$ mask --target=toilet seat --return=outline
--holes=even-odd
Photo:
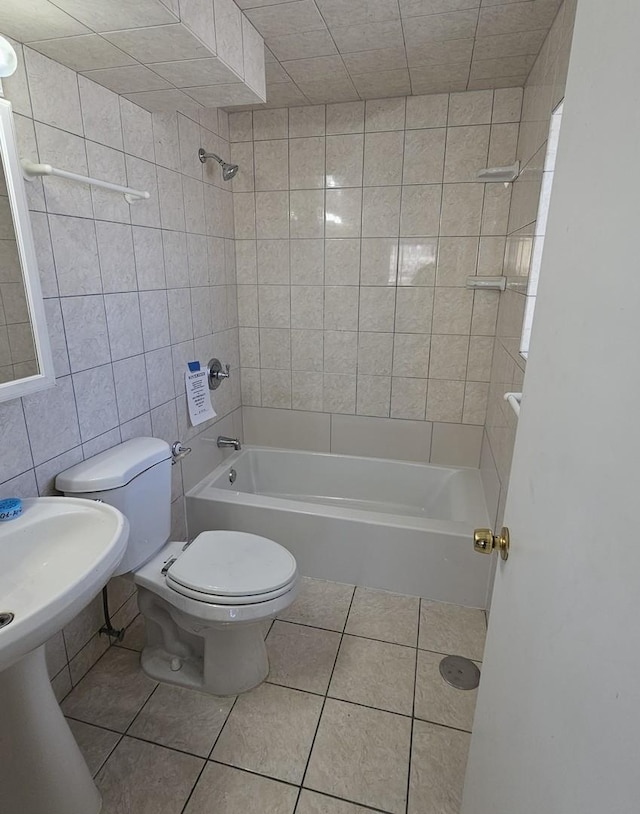
[[[208,531],[200,534],[168,568],[165,575],[167,586],[173,591],[201,602],[219,605],[245,605],[266,602],[281,596],[291,590],[297,579],[297,568],[295,558],[284,547],[273,541],[256,535],[232,531]]]

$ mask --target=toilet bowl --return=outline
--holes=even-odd
[[[168,444],[155,438],[138,438],[122,443],[57,475],[55,486],[66,494],[101,500],[119,508],[130,522],[128,549],[116,574],[126,574],[138,587],[138,605],[145,619],[146,639],[140,660],[144,671],[156,680],[219,695],[234,695],[255,687],[267,677],[269,667],[265,642],[266,622],[291,604],[297,594],[299,581],[295,558],[286,548],[267,538],[235,531],[205,531],[189,542],[169,542],[171,485],[171,454]]]
[[[171,542],[132,575],[138,587],[138,604],[145,618],[147,642],[140,659],[145,672],[154,679],[220,695],[236,694],[253,688],[267,677],[269,667],[265,642],[266,622],[291,604],[298,591],[298,578],[295,559],[285,548],[265,538],[233,531],[209,531],[201,533],[191,544]]]

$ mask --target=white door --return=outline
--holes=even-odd
[[[463,814],[631,814],[640,812],[640,9],[638,0],[578,0],[578,10],[534,325],[505,517],[511,532],[511,556],[498,568],[462,808]]]

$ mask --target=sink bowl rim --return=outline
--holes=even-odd
[[[72,512],[74,508],[83,508],[111,517],[115,522],[111,538],[100,550],[100,554],[90,567],[85,566],[81,572],[71,575],[70,582],[63,595],[54,597],[51,602],[45,602],[35,608],[34,612],[18,614],[10,624],[0,630],[0,670],[4,670],[41,645],[68,623],[101,590],[124,556],[128,542],[129,526],[127,519],[120,511],[111,505],[88,499],[62,496],[29,498],[23,500],[24,512],[21,518],[9,522],[0,529],[0,539],[10,536],[11,529],[17,529],[31,506],[51,504],[58,508],[64,503]],[[5,608],[0,595],[0,611],[12,611],[9,607]]]

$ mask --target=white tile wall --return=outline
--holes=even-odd
[[[467,275],[500,273],[507,230],[510,191],[475,182],[476,172],[491,160],[499,164],[514,159],[520,114],[512,89],[377,100],[230,113],[231,155],[241,166],[234,183],[238,294],[244,405],[483,426],[493,345],[484,340],[494,335],[498,301],[492,292],[472,292],[464,287]]]
[[[525,363],[519,352],[528,277],[530,268],[546,148],[552,111],[563,98],[574,23],[576,0],[564,0],[527,80],[522,101],[522,114],[516,154],[521,163],[522,171],[513,188],[504,253],[504,273],[512,280],[509,289],[499,297],[499,308],[487,301],[482,314],[474,313],[477,333],[488,339],[493,325],[497,324],[489,391],[485,435],[482,457],[483,478],[486,484],[495,484],[496,475],[501,486],[497,508],[497,526],[501,523],[509,478],[517,421],[514,413],[502,398],[506,391],[521,391],[524,377]],[[517,108],[518,99],[513,89],[505,93],[499,105],[494,105],[492,122],[504,122],[513,116]],[[496,242],[485,246],[487,258],[499,251],[504,242],[501,236]],[[487,10],[494,21],[508,26],[514,10],[499,18],[495,11]],[[512,134],[494,125],[495,141],[512,140]],[[473,366],[483,365],[481,346],[476,344],[473,351]]]
[[[92,194],[87,187],[54,178],[29,186],[31,213],[58,378],[55,388],[0,405],[0,425],[12,440],[0,462],[1,493],[27,496],[52,494],[55,475],[80,460],[136,435],[154,435],[171,442],[179,438],[207,451],[187,422],[182,376],[186,360],[218,356],[236,371],[213,398],[222,423],[240,408],[239,353],[236,302],[231,188],[223,182],[217,165],[204,175],[196,154],[200,144],[229,158],[227,114],[210,110],[200,123],[181,114],[154,115],[16,42],[20,65],[18,73],[3,84],[8,99],[14,101],[20,155],[149,190],[157,197],[131,208],[115,193]],[[68,690],[103,652],[108,643],[94,635],[102,622],[99,600],[78,617],[51,646],[50,666],[58,693]],[[182,466],[173,467],[173,535],[185,536]],[[116,624],[126,621],[134,610],[121,586],[112,603]],[[206,425],[198,430],[210,434]]]
[[[244,405],[243,410],[244,438],[248,444],[281,447],[342,454],[436,463],[445,465],[479,467],[483,430],[480,426],[454,424],[416,420],[322,412],[305,409],[282,409],[259,407]],[[355,399],[355,391],[351,393],[343,380],[349,378],[335,373],[336,388],[331,391],[333,399],[332,406],[338,406],[349,397]],[[314,373],[295,372],[293,377],[307,377],[307,387],[312,391]],[[421,380],[393,378],[393,388],[400,382],[414,386]],[[375,377],[360,377],[365,379],[364,397],[371,397],[366,391],[366,381]],[[375,404],[376,390],[372,396]]]

